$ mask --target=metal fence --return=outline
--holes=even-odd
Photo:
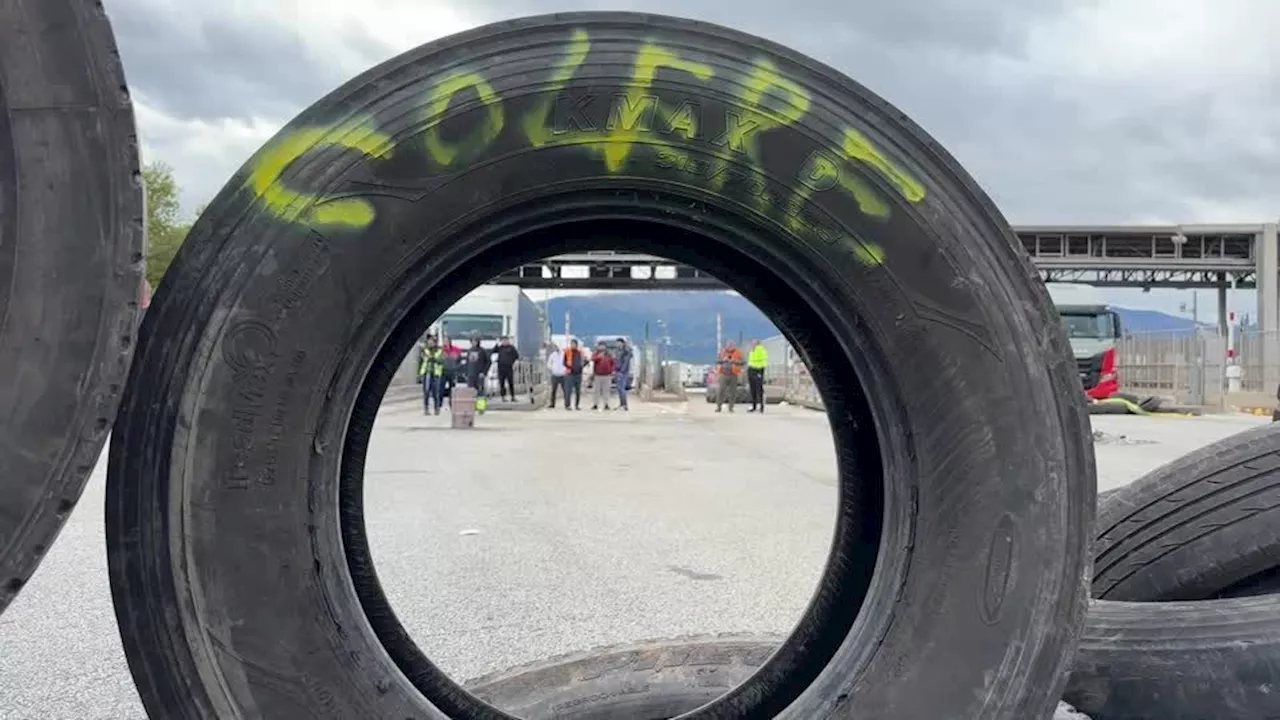
[[[1156,395],[1184,404],[1221,409],[1265,403],[1265,398],[1273,397],[1280,382],[1280,334],[1246,330],[1236,333],[1233,352],[1228,352],[1233,340],[1212,329],[1188,332],[1138,333],[1123,337],[1117,345],[1117,358],[1122,392],[1140,395]]]
[[[685,369],[685,363],[679,362],[670,362],[662,367],[660,385],[655,387],[663,390],[667,393],[678,398],[683,398],[687,396],[685,388],[687,377]]]
[[[1199,406],[1221,406],[1225,403],[1227,354],[1227,340],[1217,332],[1203,331],[1135,333],[1121,338],[1117,344],[1117,368],[1122,392],[1143,396],[1159,396],[1184,404]]]
[[[1181,404],[1216,409],[1268,404],[1280,385],[1280,334],[1243,330],[1230,339],[1213,330],[1177,332],[1138,333],[1125,336],[1117,345],[1117,360],[1122,392],[1143,396],[1157,396]],[[786,345],[781,353],[771,350],[766,383],[791,403],[817,408],[822,408],[821,399],[805,366],[792,347]],[[1227,354],[1233,339],[1235,352]]]
[[[634,387],[643,393],[662,388],[664,379],[659,359],[659,349],[656,343],[646,342],[641,344],[638,354],[639,373],[635,380]]]
[[[1240,332],[1236,341],[1236,363],[1240,368],[1240,388],[1242,392],[1263,394],[1274,397],[1280,384],[1280,333],[1253,331]]]
[[[523,358],[516,361],[513,370],[513,384],[517,397],[522,398],[529,397],[533,398],[536,404],[545,402],[543,396],[549,393],[549,378],[550,374],[545,362]],[[499,386],[495,362],[486,379],[486,394],[490,397],[495,397],[499,395]]]

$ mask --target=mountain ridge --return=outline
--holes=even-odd
[[[567,311],[571,332],[589,343],[598,335],[628,335],[636,342],[643,342],[647,334],[649,340],[671,339],[664,351],[666,359],[698,363],[709,363],[716,355],[716,314],[720,313],[722,339],[746,343],[778,334],[779,330],[761,311],[740,295],[728,292],[685,290],[658,290],[562,296],[536,302],[545,308],[554,333],[563,333]],[[1116,307],[1122,330],[1127,333],[1191,331],[1195,326],[1192,320],[1153,310]]]

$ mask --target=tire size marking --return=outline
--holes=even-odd
[[[232,374],[235,388],[231,401],[230,420],[232,429],[230,442],[233,460],[232,467],[220,484],[226,490],[247,490],[255,486],[270,486],[276,483],[278,460],[278,445],[287,428],[289,400],[296,387],[301,367],[308,355],[300,349],[291,354],[282,386],[276,391],[277,399],[265,430],[258,427],[266,406],[265,402],[271,387],[270,379],[280,359],[277,349],[277,337],[271,326],[256,319],[245,319],[234,322],[222,340],[222,355]],[[250,462],[250,454],[260,449],[264,456],[262,462]]]
[[[276,361],[277,335],[270,325],[254,319],[244,319],[233,323],[222,339],[221,346],[223,360],[231,370],[234,387],[230,415],[231,427],[232,468],[222,483],[222,488],[240,490],[251,488],[253,481],[248,456],[255,446],[256,426],[267,391],[267,380]]]
[[[597,693],[553,704],[550,709],[556,714],[584,705],[597,703],[631,695],[648,693],[651,689],[651,685],[645,684],[639,685],[628,685],[619,690]]]
[[[884,261],[882,248],[844,235],[816,220],[818,213],[807,211],[815,194],[834,191],[851,196],[863,214],[880,219],[889,217],[892,207],[881,191],[853,167],[869,168],[908,203],[919,203],[925,195],[923,184],[878,151],[864,134],[845,126],[839,143],[813,150],[794,177],[794,188],[769,189],[761,166],[760,139],[770,131],[799,123],[810,113],[811,93],[765,58],[757,58],[744,74],[721,86],[733,89],[740,104],[727,107],[713,135],[704,124],[705,102],[692,98],[663,101],[652,88],[660,70],[678,73],[702,84],[715,78],[718,69],[650,40],[637,47],[625,87],[608,97],[603,123],[587,113],[605,99],[600,94],[570,94],[569,85],[586,61],[592,45],[587,29],[576,29],[551,68],[542,96],[515,122],[509,122],[501,93],[482,72],[461,68],[435,80],[421,95],[423,127],[407,141],[394,139],[371,118],[348,118],[330,126],[314,125],[290,128],[257,153],[247,165],[246,185],[264,211],[286,222],[357,231],[369,227],[377,216],[372,200],[348,193],[333,197],[288,187],[283,178],[289,166],[315,148],[329,146],[357,152],[369,159],[385,159],[411,145],[434,168],[455,170],[481,159],[509,127],[518,126],[524,147],[576,146],[599,156],[607,173],[621,173],[635,160],[637,148],[653,150],[660,168],[676,169],[700,179],[718,193],[747,167],[755,177],[737,178],[763,213],[780,213],[790,230],[831,244],[843,240],[862,263],[875,266]],[[447,141],[440,135],[441,123],[478,104],[483,119],[466,137]],[[700,144],[708,159],[693,159],[692,142]],[[463,93],[476,97],[451,109],[451,104]]]

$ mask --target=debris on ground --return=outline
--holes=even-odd
[[[1158,444],[1157,441],[1141,439],[1134,439],[1124,435],[1116,435],[1100,431],[1094,431],[1092,435],[1095,444],[1129,446]]]

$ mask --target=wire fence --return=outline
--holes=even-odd
[[[1132,394],[1160,396],[1182,404],[1221,409],[1262,404],[1275,396],[1280,380],[1280,334],[1253,330],[1239,331],[1233,338],[1212,330],[1138,333],[1125,336],[1117,344],[1117,362],[1121,391]]]
[[[1142,397],[1155,396],[1173,403],[1215,410],[1274,405],[1280,391],[1280,334],[1244,329],[1226,336],[1215,330],[1135,333],[1121,338],[1116,344],[1117,366],[1121,392]],[[822,402],[808,370],[793,348],[780,337],[770,339],[770,365],[766,373],[766,382],[770,389],[791,403],[821,409]]]
[[[1227,340],[1216,333],[1200,332],[1159,332],[1131,334],[1120,339],[1116,344],[1117,366],[1121,391],[1135,395],[1165,397],[1181,403],[1199,406],[1219,405],[1223,403]]]
[[[1144,397],[1156,396],[1178,404],[1223,410],[1239,407],[1260,407],[1275,403],[1280,384],[1280,334],[1245,329],[1227,337],[1214,330],[1132,333],[1118,340],[1116,347],[1120,392]],[[805,365],[795,350],[780,337],[767,339],[770,362],[765,375],[767,397],[821,410],[823,402]],[[661,363],[657,346],[644,342],[636,349],[637,369],[633,390],[637,394],[662,391],[684,397],[685,388],[701,385],[701,367],[679,362]],[[517,363],[515,382],[518,394],[527,394],[541,405],[549,394],[550,376],[543,359],[523,359]],[[416,351],[398,373],[397,383],[415,383]],[[490,395],[498,393],[496,374],[489,377]]]

